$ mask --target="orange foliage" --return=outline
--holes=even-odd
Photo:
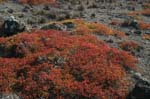
[[[141,15],[142,14],[146,16],[150,16],[150,9],[148,8],[149,9],[145,9],[141,11]]]
[[[143,37],[143,39],[150,40],[150,35],[148,34],[144,34]]]
[[[47,31],[38,31],[31,33],[23,33],[12,37],[4,38],[0,38],[0,45],[1,53],[4,54],[0,59],[0,91],[4,93],[5,92],[15,92],[19,95],[25,99],[36,99],[40,98],[53,99],[96,99],[94,98],[106,99],[110,98],[117,99],[124,99],[128,91],[129,85],[128,80],[126,80],[127,74],[126,76],[125,68],[132,69],[130,68],[135,68],[136,63],[136,59],[128,53],[114,48],[109,47],[108,45],[100,41],[95,37],[89,34],[83,35],[71,35],[68,33],[56,31],[49,30]]]
[[[150,23],[140,22],[139,25],[140,29],[147,30],[145,29],[150,29]]]
[[[89,33],[94,33],[102,35],[111,35],[121,37],[125,37],[125,33],[117,30],[115,30],[103,24],[99,23],[93,23],[82,21],[84,22],[78,23],[76,24],[80,24],[79,25],[78,29],[82,29],[82,27],[85,27],[83,33],[85,31],[89,31]]]
[[[120,46],[123,50],[132,52],[132,51],[140,49],[139,48],[139,44],[137,42],[131,41],[123,41],[125,42],[121,42]]]
[[[122,24],[122,22],[118,20],[112,20],[109,24],[113,25],[117,25],[117,26]]]
[[[125,37],[125,33],[111,28],[106,25],[101,23],[87,22],[81,19],[76,19],[72,20],[67,20],[60,22],[53,22],[55,23],[62,24],[68,22],[73,22],[71,23],[75,24],[76,27],[75,28],[73,31],[75,34],[83,34],[81,35],[86,34],[94,34],[105,35],[109,35],[121,37]]]
[[[148,8],[146,9],[144,9],[140,11],[134,11],[127,14],[131,16],[138,15],[150,16],[150,9]]]

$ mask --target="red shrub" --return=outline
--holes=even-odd
[[[148,9],[143,9],[139,11],[133,11],[129,13],[127,14],[131,16],[139,15],[150,16],[150,8],[146,8]]]
[[[84,35],[85,34],[95,34],[108,36],[109,35],[121,37],[125,37],[125,33],[117,30],[113,29],[106,25],[101,23],[89,22],[87,22],[81,19],[76,19],[72,20],[67,20],[60,22],[55,22],[53,23],[59,24],[63,24],[67,22],[69,22],[75,25],[75,28],[73,30],[74,34]]]
[[[120,46],[123,50],[127,51],[131,51],[139,49],[139,44],[133,41],[123,41],[125,42],[121,42]]]
[[[149,29],[150,29],[150,23],[140,22],[139,25],[140,28],[144,30]]]
[[[142,14],[146,16],[150,16],[150,9],[148,8],[143,10],[142,9],[141,14]]]
[[[143,39],[150,40],[150,35],[149,34],[145,34],[141,37],[143,37]]]
[[[96,37],[89,35],[70,35],[67,33],[55,31],[40,31],[32,33],[33,34],[23,33],[12,37],[0,39],[0,47],[4,46],[2,52],[6,53],[5,51],[9,52],[9,56],[14,52],[16,52],[15,58],[0,58],[0,86],[1,92],[15,92],[22,97],[26,99],[35,99],[43,97],[43,98],[58,99],[93,99],[97,98],[106,99],[110,98],[117,99],[124,99],[128,91],[128,87],[129,87],[127,79],[126,81],[127,74],[126,76],[125,68],[135,68],[136,63],[136,59],[128,53],[123,51],[118,50],[114,48],[111,48],[106,44],[96,39]],[[10,52],[10,48],[14,46],[17,48]],[[21,58],[18,58],[18,53],[22,56]],[[37,49],[32,49],[33,46]],[[8,57],[7,55],[4,57]]]
[[[119,26],[123,23],[121,21],[117,20],[112,20],[109,24],[117,26]]]

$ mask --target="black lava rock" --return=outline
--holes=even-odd
[[[140,73],[135,73],[133,77],[135,78],[137,82],[136,83],[133,89],[130,93],[128,97],[126,98],[129,99],[150,99],[150,81],[147,79],[143,77],[142,76]]]
[[[129,98],[126,99],[150,99],[150,84],[146,82],[140,82],[142,81],[138,82],[135,86],[135,87],[131,93],[130,92]]]
[[[2,25],[0,29],[0,34],[1,32],[0,36],[11,36],[17,34],[17,33],[22,32],[25,30],[25,25],[21,23],[13,18],[9,18],[11,19],[6,19]]]

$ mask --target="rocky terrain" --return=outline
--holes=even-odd
[[[115,48],[129,52],[131,54],[137,58],[138,62],[137,66],[137,70],[131,70],[127,71],[130,76],[133,83],[128,96],[127,99],[150,99],[150,10],[146,9],[150,9],[150,2],[145,0],[116,0],[103,2],[103,0],[56,0],[56,4],[40,4],[36,5],[24,4],[18,3],[17,0],[8,0],[8,1],[0,3],[0,37],[10,37],[19,33],[20,34],[23,32],[27,32],[31,33],[33,31],[43,29],[43,30],[52,29],[63,31],[67,31],[70,32],[74,30],[78,24],[77,22],[68,21],[71,23],[64,24],[63,21],[75,19],[81,19],[89,23],[97,23],[104,24],[110,28],[115,30],[120,31],[125,34],[122,36],[118,36],[118,34],[108,35],[104,35],[96,33],[92,35],[101,40],[109,45],[113,48]],[[12,95],[2,94],[0,98],[3,99],[18,99],[20,98],[12,93]],[[7,52],[5,55],[3,51],[0,54],[1,57],[8,57]],[[80,99],[79,97],[74,99]],[[94,99],[99,99],[98,97]],[[113,99],[112,97],[108,99]],[[119,97],[115,99],[120,99]],[[148,12],[141,12],[146,11]],[[39,98],[42,99],[44,98]]]

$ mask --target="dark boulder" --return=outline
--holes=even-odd
[[[130,93],[128,97],[126,98],[129,99],[150,99],[150,81],[143,77],[142,76],[140,73],[135,73],[134,78],[136,79],[136,83],[133,89]]]
[[[10,18],[5,20],[4,21],[0,28],[0,36],[11,36],[17,34],[17,33],[25,31],[25,25],[17,20],[13,17]]]
[[[135,86],[135,87],[131,93],[130,92],[129,98],[126,99],[150,99],[150,84],[146,82],[142,82],[141,81],[137,82],[137,84]]]
[[[71,31],[71,30],[75,29],[76,26],[75,25],[73,22],[64,22],[63,25],[65,25],[67,27],[67,31]]]
[[[142,31],[140,30],[135,30],[134,33],[138,35],[141,35],[142,33]]]
[[[132,19],[128,19],[126,20],[122,23],[122,27],[131,27],[137,29],[139,29],[139,24],[137,20]]]

